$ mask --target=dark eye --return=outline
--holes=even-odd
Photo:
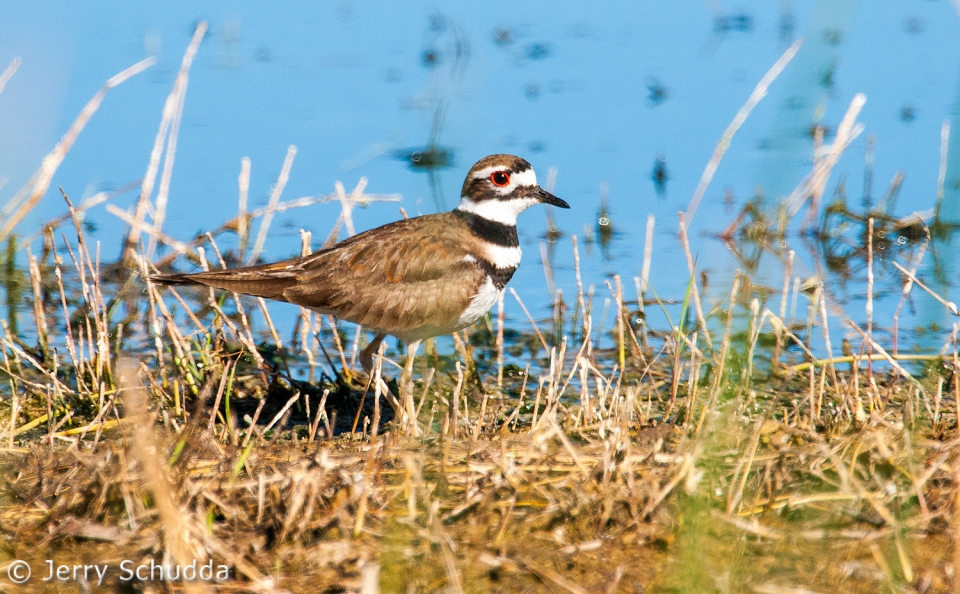
[[[492,173],[490,177],[491,181],[495,186],[502,187],[507,186],[510,182],[510,178],[509,174],[503,171],[497,171]]]

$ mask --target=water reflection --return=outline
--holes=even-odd
[[[655,107],[667,100],[669,93],[667,88],[657,77],[652,77],[647,80],[648,100],[651,105]]]
[[[410,149],[402,149],[394,153],[398,158],[406,162],[414,171],[425,171],[428,175],[433,198],[437,211],[443,211],[448,210],[443,194],[443,189],[439,174],[439,170],[454,166],[452,149],[439,145],[439,139],[443,124],[443,119],[446,111],[445,104],[441,101],[437,107],[435,113],[429,141],[426,147]]]
[[[666,164],[666,158],[663,154],[658,154],[651,175],[657,195],[662,198],[666,195],[666,187],[669,177]]]
[[[596,240],[600,247],[604,261],[611,261],[610,250],[611,242],[615,234],[614,227],[610,217],[609,204],[609,184],[603,183],[600,188],[600,205],[595,226],[595,230]]]

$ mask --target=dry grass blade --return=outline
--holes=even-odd
[[[851,101],[847,111],[838,127],[833,143],[824,157],[818,160],[814,166],[813,170],[785,201],[787,208],[787,214],[791,217],[797,213],[802,205],[808,198],[812,198],[814,208],[818,205],[830,174],[843,152],[850,144],[863,130],[862,124],[857,123],[856,119],[866,102],[866,96],[859,92]],[[811,213],[816,212],[811,208]]]
[[[98,108],[109,91],[131,77],[141,72],[155,63],[154,58],[148,58],[126,69],[109,79],[85,106],[56,146],[43,160],[41,167],[36,171],[26,185],[13,196],[0,212],[0,219],[6,219],[0,230],[0,241],[6,238],[23,218],[38,204],[48,189],[54,175],[81,132]]]
[[[930,239],[929,229],[925,228],[925,237],[923,242],[917,251],[911,267],[911,272],[908,276],[908,280],[905,282],[901,292],[901,298],[893,315],[892,342],[892,351],[895,356],[898,353],[899,343],[899,321],[901,312],[903,307],[906,303],[913,286],[913,281],[911,280],[916,274],[924,255]]]
[[[15,57],[0,76],[0,93],[2,93],[6,85],[13,76],[19,67],[22,61],[20,57]]]
[[[538,338],[540,343],[546,352],[550,353],[550,349],[545,339],[535,321],[515,290],[511,286],[510,291],[521,307],[531,324]]]
[[[865,311],[867,318],[867,333],[868,343],[872,343],[873,339],[874,287],[873,252],[874,219],[872,216],[868,221],[868,234],[867,241],[868,245],[867,256],[867,295],[865,307]],[[870,352],[869,344],[866,352],[869,358]],[[872,374],[872,365],[871,367],[871,376]]]
[[[753,109],[765,96],[770,85],[775,80],[801,47],[803,43],[803,39],[798,39],[787,49],[764,76],[756,86],[746,102],[737,113],[718,142],[712,156],[703,173],[685,214],[688,224],[692,222],[699,204],[735,134],[746,120]]]
[[[150,208],[150,201],[161,159],[161,153],[181,101],[189,70],[197,53],[199,46],[207,31],[207,22],[201,21],[197,26],[182,59],[180,68],[172,89],[165,102],[160,125],[156,136],[133,216],[135,221],[140,222],[144,221]],[[123,251],[123,260],[127,261],[133,258],[135,248],[138,244],[142,228],[139,224],[130,228]]]
[[[161,461],[161,450],[153,431],[153,415],[148,414],[146,390],[142,386],[138,377],[138,364],[132,359],[121,360],[119,365],[120,383],[127,416],[133,419],[132,453],[141,465],[146,484],[152,495],[164,532],[165,545],[176,563],[181,566],[186,566],[201,559],[206,560],[207,553],[193,535],[193,531],[187,520],[189,516],[179,507],[176,491],[164,465]],[[205,587],[185,581],[188,591],[206,591]]]
[[[840,386],[837,378],[835,365],[832,364],[833,356],[832,347],[830,337],[828,316],[826,300],[826,292],[824,288],[818,286],[818,290],[816,294],[821,318],[824,342],[829,363],[828,367],[830,371],[834,387]]]
[[[712,340],[707,326],[707,322],[703,312],[700,296],[700,292],[697,285],[696,276],[696,266],[690,248],[687,233],[687,225],[683,212],[678,212],[679,222],[679,232],[690,276],[691,292],[697,315],[698,322],[706,340],[707,347],[712,349]]]
[[[755,586],[752,589],[758,594],[821,594],[817,591],[808,589],[808,588],[796,586],[784,586],[768,583]]]
[[[915,378],[904,368],[880,345],[868,337],[866,333],[856,324],[852,320],[847,320],[849,326],[861,335],[867,343],[897,371],[901,375],[909,379],[922,391],[924,390],[923,386],[919,384]]]
[[[139,233],[147,233],[150,238],[158,240],[174,250],[180,255],[186,256],[190,254],[190,246],[164,234],[156,229],[153,225],[112,204],[107,204],[106,209],[109,213],[115,216],[129,225],[131,230],[135,230]]]
[[[640,279],[640,291],[642,297],[649,289],[649,279],[653,248],[655,220],[654,215],[648,215],[647,221],[642,264]]]
[[[268,203],[267,209],[260,224],[257,237],[254,245],[253,250],[247,260],[248,265],[253,264],[257,260],[265,245],[267,235],[282,192],[288,181],[293,161],[297,153],[297,146],[289,145],[280,173],[271,193]]]
[[[189,80],[189,68],[198,47],[199,41],[205,33],[207,26],[203,23],[198,26],[177,80],[178,85],[175,96],[172,116],[170,120],[166,143],[166,152],[163,162],[163,169],[153,211],[153,227],[156,232],[160,232],[164,223],[177,146]],[[145,253],[147,260],[152,260],[157,243],[156,235],[152,234],[149,238],[148,245]]]
[[[251,161],[249,157],[243,157],[241,160],[241,169],[238,179],[238,195],[237,233],[239,238],[239,258],[242,260],[246,250],[249,238],[249,218],[247,213],[250,181],[251,165]]]
[[[68,212],[54,218],[43,225],[36,231],[30,234],[25,234],[20,242],[21,245],[25,247],[31,244],[39,238],[47,235],[49,231],[55,230],[63,224],[72,218],[73,214],[77,214],[84,213],[92,208],[135,189],[139,188],[141,184],[141,179],[128,183],[114,190],[99,192],[88,198],[83,200],[79,205],[75,206],[75,213]]]
[[[351,236],[355,234],[352,217],[352,210],[355,205],[359,204],[363,204],[370,201],[372,197],[364,194],[368,181],[365,177],[361,177],[358,181],[357,185],[351,192],[349,198],[346,194],[345,189],[342,183],[338,181],[335,184],[335,192],[331,197],[341,203],[341,212],[326,239],[323,245],[324,248],[329,247],[335,244],[342,226],[346,224],[348,235]],[[405,212],[401,209],[401,214],[406,218]]]
[[[953,301],[948,301],[940,296],[916,278],[912,272],[908,271],[897,262],[893,261],[894,266],[912,282],[928,293],[932,297],[944,306],[953,316],[960,316],[957,305]]]
[[[944,188],[947,171],[947,163],[950,132],[951,127],[949,120],[945,120],[942,125],[941,130],[940,159],[937,187],[937,192],[935,209],[938,219],[940,214],[944,195]],[[3,85],[0,85],[1,90]]]

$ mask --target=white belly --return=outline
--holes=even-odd
[[[468,307],[461,315],[458,319],[458,329],[468,326],[474,323],[489,311],[498,300],[503,291],[502,289],[497,289],[490,278],[488,277],[485,282],[479,289],[477,293],[472,299]]]
[[[450,326],[442,325],[428,324],[405,331],[393,331],[374,328],[366,328],[375,332],[390,334],[408,343],[437,336],[450,334],[473,324],[486,314],[498,300],[504,290],[497,289],[492,280],[488,277],[471,300],[466,310]],[[308,309],[324,315],[328,314],[336,316],[338,312],[312,307]]]

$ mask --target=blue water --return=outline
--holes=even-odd
[[[400,193],[403,202],[374,204],[353,214],[358,231],[398,219],[400,205],[412,216],[455,206],[466,169],[483,155],[509,151],[530,160],[544,183],[551,167],[558,168],[554,191],[574,208],[551,213],[561,232],[551,256],[557,283],[567,297],[574,293],[570,234],[579,236],[586,285],[596,285],[599,300],[609,295],[602,282],[615,272],[623,276],[628,297],[640,268],[647,215],[658,221],[650,283],[662,298],[682,300],[689,274],[676,237],[677,211],[685,209],[721,134],[764,73],[795,39],[804,38],[803,47],[735,137],[690,228],[698,269],[709,273],[708,305],[723,300],[738,263],[715,237],[760,188],[771,204],[791,191],[810,169],[810,126],[817,120],[833,131],[856,92],[869,99],[860,117],[866,129],[842,158],[827,188],[828,198],[843,175],[852,207],[862,201],[866,136],[874,137],[873,198],[879,197],[897,170],[906,174],[896,211],[899,216],[934,206],[942,123],[955,120],[960,99],[960,16],[949,0],[876,1],[684,2],[607,2],[587,9],[577,3],[365,3],[345,0],[331,3],[173,2],[146,4],[0,3],[0,70],[18,55],[24,61],[0,97],[0,192],[0,207],[23,185],[104,80],[149,55],[159,62],[110,92],[59,169],[45,198],[17,229],[24,236],[66,209],[55,187],[62,186],[75,200],[134,181],[143,176],[165,101],[197,21],[211,24],[191,72],[164,231],[181,240],[217,227],[236,212],[240,158],[252,159],[250,209],[265,205],[289,144],[299,149],[283,199],[330,193],[338,179],[350,190],[364,175],[369,193]],[[524,263],[512,285],[539,317],[548,315],[550,301],[539,256],[547,225],[545,209],[537,206],[520,218]],[[265,257],[282,258],[299,252],[299,228],[312,230],[317,248],[339,214],[339,205],[329,204],[283,213],[274,220]],[[453,152],[451,166],[435,171],[436,183],[396,155],[432,142]],[[100,206],[87,213],[106,260],[118,253],[125,226]],[[960,122],[954,122],[947,171],[947,213],[960,221]],[[585,243],[584,233],[595,235],[603,191],[615,233],[606,249]],[[834,294],[862,321],[862,274]],[[755,283],[779,288],[783,268],[770,254],[762,260]],[[949,274],[938,290],[958,302],[953,245],[939,249]],[[951,323],[941,310],[918,298],[912,323]],[[817,270],[816,258],[791,238],[798,255],[794,273],[805,278]],[[660,191],[651,176],[658,156],[665,159],[666,185]],[[878,305],[877,317],[889,317],[897,302],[895,294]],[[878,281],[896,289],[898,276],[881,269]],[[137,191],[111,201],[131,209]],[[509,313],[522,324],[522,314],[508,296]]]

